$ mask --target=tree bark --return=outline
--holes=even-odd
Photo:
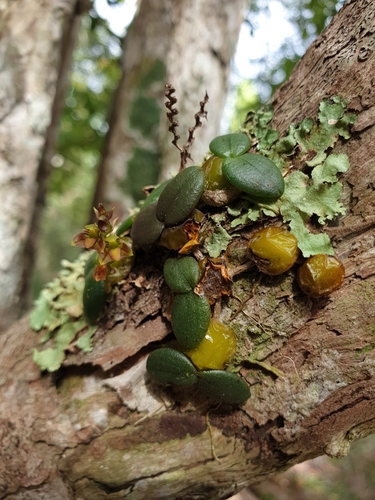
[[[359,115],[348,142],[338,142],[333,152],[346,152],[352,167],[343,177],[346,215],[326,230],[333,239],[336,253],[346,267],[345,285],[326,299],[310,300],[297,291],[290,279],[282,279],[271,289],[266,279],[251,293],[243,280],[236,281],[232,297],[221,301],[223,317],[239,312],[243,321],[259,325],[266,337],[273,328],[272,341],[256,361],[243,354],[242,372],[251,386],[251,398],[240,407],[216,406],[192,390],[162,389],[149,380],[145,371],[145,356],[154,344],[169,335],[170,327],[162,312],[167,313],[168,293],[163,285],[160,252],[153,257],[139,255],[135,268],[112,302],[107,316],[96,332],[94,350],[88,354],[70,354],[63,368],[54,376],[42,375],[32,361],[31,351],[38,338],[29,328],[27,317],[18,323],[1,339],[1,432],[0,485],[1,497],[14,500],[47,498],[104,500],[109,499],[223,499],[250,484],[260,481],[297,463],[325,453],[338,458],[349,452],[350,442],[375,432],[375,365],[374,342],[375,312],[374,204],[375,106],[372,81],[375,77],[375,36],[374,11],[370,0],[349,0],[299,63],[291,78],[276,94],[274,123],[284,132],[291,120],[298,121],[309,116],[316,117],[321,98],[338,95],[348,99],[348,108]],[[260,366],[259,362],[272,366],[272,371]]]
[[[1,49],[3,59],[2,76],[0,134],[2,138],[0,173],[1,177],[0,192],[2,203],[0,218],[1,235],[0,242],[1,265],[0,270],[0,331],[5,331],[20,314],[27,295],[28,283],[32,267],[34,242],[36,238],[40,207],[43,203],[45,183],[50,167],[49,163],[56,134],[56,123],[64,92],[65,82],[72,50],[72,45],[78,25],[80,11],[83,1],[64,0],[31,4],[24,1],[17,2],[7,1],[1,5]]]
[[[235,48],[243,16],[244,0],[228,2],[193,0],[189,1],[141,0],[138,12],[128,30],[123,44],[122,65],[123,75],[115,95],[110,120],[110,127],[102,158],[94,201],[94,207],[100,202],[116,207],[116,215],[123,218],[136,201],[143,198],[142,187],[169,178],[178,171],[180,161],[178,151],[171,143],[173,137],[169,134],[164,103],[165,82],[175,85],[180,113],[178,117],[181,146],[187,141],[188,129],[194,125],[194,116],[199,110],[199,103],[204,97],[206,89],[210,96],[209,119],[198,132],[192,150],[193,159],[198,162],[206,152],[209,139],[218,134],[221,116],[226,95],[230,64]]]

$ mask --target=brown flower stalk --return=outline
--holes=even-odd
[[[165,87],[166,88],[165,95],[167,99],[165,105],[169,111],[167,113],[167,117],[170,123],[169,131],[172,132],[174,138],[172,142],[180,152],[180,171],[185,168],[188,158],[192,160],[189,150],[194,141],[194,133],[196,129],[202,126],[201,118],[207,118],[207,111],[205,110],[205,106],[209,99],[207,91],[203,100],[204,101],[200,101],[200,109],[195,115],[195,123],[193,127],[189,128],[189,133],[187,141],[183,147],[178,144],[178,140],[180,137],[177,133],[178,122],[175,120],[175,116],[180,112],[174,107],[177,102],[177,98],[174,97],[175,89],[171,84],[166,84]]]

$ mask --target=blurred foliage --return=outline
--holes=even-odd
[[[256,92],[254,85],[250,80],[244,80],[237,86],[235,99],[234,104],[232,111],[232,117],[230,125],[230,130],[234,132],[240,128],[244,121],[248,112],[251,110],[255,110],[259,108],[259,98]]]
[[[246,21],[252,37],[258,29],[266,30],[264,23],[265,18],[270,15],[270,11],[277,6],[281,8],[293,29],[293,36],[285,39],[277,51],[268,50],[264,57],[257,59],[251,57],[251,50],[249,60],[258,70],[257,76],[252,80],[253,90],[258,96],[258,100],[254,100],[251,94],[247,102],[242,92],[243,81],[238,84],[238,98],[242,102],[241,107],[254,110],[266,102],[280,85],[289,78],[295,65],[313,41],[329,23],[333,17],[342,6],[346,0],[253,0],[249,2]],[[238,121],[236,116],[233,121]],[[249,80],[245,81],[249,85]]]
[[[272,0],[259,0],[250,2],[247,20],[251,30],[255,29],[257,22],[257,17],[260,13],[265,14],[269,13],[272,3],[279,3],[287,13],[287,18],[294,28],[294,35],[283,42],[279,50],[275,53],[269,52],[261,60],[254,60],[261,69],[254,81],[261,90],[260,101],[266,101],[282,83],[288,79],[295,65],[316,37],[320,34],[346,0]]]
[[[33,279],[33,296],[37,295],[43,284],[51,280],[58,270],[62,259],[73,260],[79,254],[79,250],[70,246],[71,239],[89,219],[99,163],[106,133],[109,127],[107,121],[113,95],[121,76],[120,61],[121,50],[120,39],[112,33],[106,22],[98,17],[95,11],[91,11],[83,17],[78,43],[75,51],[69,87],[65,101],[65,107],[61,118],[56,153],[51,160],[52,170],[49,180],[48,192],[41,227],[36,268]]]

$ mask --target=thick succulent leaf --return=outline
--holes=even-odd
[[[202,168],[198,166],[194,166],[185,169],[178,173],[167,185],[161,194],[157,203],[156,214],[158,219],[168,227],[177,225],[183,222],[193,210],[198,203],[202,195],[204,188],[205,177]]]
[[[242,155],[248,151],[251,145],[250,139],[247,135],[240,133],[235,133],[219,136],[212,140],[209,146],[210,151],[215,155],[221,158],[234,158]]]
[[[164,278],[168,286],[176,293],[186,293],[192,291],[198,283],[201,277],[201,269],[197,261],[192,257],[188,256],[179,259],[175,258],[170,258],[165,262],[163,272]]]
[[[174,334],[184,349],[194,349],[203,339],[209,326],[211,313],[209,301],[205,296],[199,296],[190,291],[189,293],[179,294],[176,295],[173,304],[171,321]]]
[[[138,213],[134,220],[130,235],[133,241],[135,247],[146,249],[149,249],[158,239],[165,225],[156,217],[156,208],[157,204],[156,202],[149,205]]]
[[[262,202],[266,200],[276,200],[284,193],[284,180],[280,170],[270,159],[258,154],[245,154],[237,158],[226,160],[223,165],[223,173],[230,183],[238,189],[250,195],[255,200],[259,200]]]
[[[220,401],[232,404],[240,404],[246,401],[250,396],[250,391],[248,385],[236,374],[219,370],[211,370],[207,371],[203,371],[199,372],[199,379],[198,384],[199,388],[209,396]]]
[[[158,382],[165,385],[171,383],[178,385],[191,385],[197,381],[197,372],[194,366],[187,356],[186,356],[180,352],[170,348],[160,348],[150,354],[147,360],[147,370],[151,377]]]

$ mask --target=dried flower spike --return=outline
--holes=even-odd
[[[178,140],[180,137],[177,133],[178,122],[175,120],[175,116],[180,112],[174,107],[177,102],[177,98],[174,97],[175,89],[170,83],[165,85],[166,90],[165,95],[167,99],[165,105],[169,111],[167,113],[167,117],[170,123],[169,131],[172,132],[174,138],[172,142],[180,152],[180,171],[185,168],[188,158],[192,160],[189,150],[194,141],[194,131],[202,125],[201,118],[207,118],[207,111],[205,110],[205,106],[209,99],[207,91],[204,98],[200,103],[200,109],[195,115],[195,123],[193,127],[189,128],[189,133],[187,141],[183,147],[178,144]]]

